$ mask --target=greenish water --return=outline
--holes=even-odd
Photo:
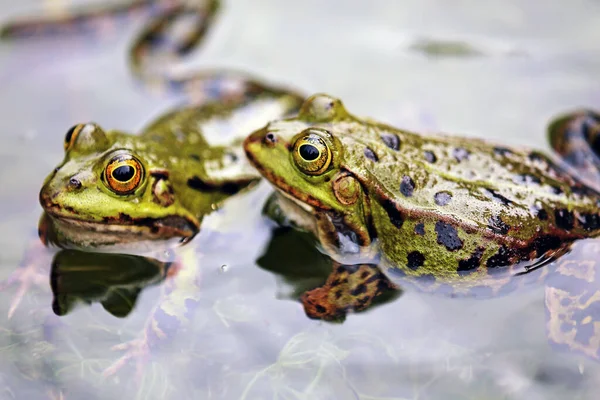
[[[116,318],[97,303],[81,304],[62,318],[54,314],[48,280],[30,290],[11,319],[6,317],[16,286],[0,292],[0,399],[42,398],[89,399],[129,398],[264,399],[595,399],[600,382],[600,364],[579,355],[554,350],[547,342],[543,283],[501,298],[482,301],[453,299],[407,291],[399,299],[349,317],[340,325],[308,320],[295,297],[326,279],[326,264],[304,239],[291,233],[273,235],[272,226],[257,212],[271,189],[266,185],[233,201],[208,220],[204,231],[195,240],[187,271],[195,271],[197,304],[185,325],[163,312],[172,286],[156,282],[143,290],[126,318]],[[226,0],[220,19],[189,68],[232,66],[309,92],[324,91],[344,99],[349,110],[407,128],[442,131],[546,149],[545,125],[555,114],[580,106],[595,107],[600,103],[600,44],[597,39],[600,4],[592,0],[567,2],[469,1],[379,1],[345,0],[285,2],[270,0]],[[43,178],[62,157],[63,133],[76,122],[94,120],[107,127],[134,131],[177,102],[177,97],[151,96],[131,79],[126,63],[126,48],[144,20],[138,20],[100,38],[68,38],[0,43],[0,206],[0,280],[8,276],[22,260],[27,247],[35,237],[40,209],[36,198]],[[127,364],[108,378],[101,374],[126,353],[112,346],[145,337],[156,319],[173,328],[164,340],[150,340],[149,356]],[[0,2],[2,17],[42,12],[43,2]],[[65,274],[77,282],[108,284],[103,273],[78,276]],[[170,283],[189,283],[190,275],[180,274]],[[122,289],[117,295],[129,300],[132,293]],[[114,268],[108,272],[115,277],[124,271]]]

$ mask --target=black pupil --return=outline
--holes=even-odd
[[[135,173],[135,169],[132,167],[128,165],[122,165],[124,166],[120,166],[114,170],[113,169],[112,175],[114,179],[121,182],[125,182],[129,181],[133,177]]]
[[[319,156],[319,150],[313,145],[307,144],[305,144],[299,147],[299,153],[303,159],[308,161],[312,161],[318,158]]]

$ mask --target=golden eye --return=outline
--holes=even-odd
[[[77,124],[72,127],[67,131],[64,142],[64,150],[66,151],[70,150],[73,146],[77,138],[77,137],[81,131],[86,125],[87,124]]]
[[[330,165],[332,156],[331,151],[326,143],[320,135],[314,132],[308,131],[305,135],[301,136],[294,144],[293,153],[293,159],[299,169],[305,173],[312,175],[319,175],[325,172]]]
[[[109,188],[114,192],[122,195],[129,194],[135,191],[139,186],[143,176],[143,166],[136,158],[129,154],[119,154],[111,159],[107,165],[104,174],[106,182]]]

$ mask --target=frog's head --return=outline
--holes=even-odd
[[[331,221],[329,228],[338,235],[343,230],[349,233],[353,242],[363,246],[370,242],[367,226],[368,217],[364,199],[365,193],[361,184],[351,172],[341,166],[350,155],[344,153],[343,133],[355,120],[346,110],[340,100],[319,93],[307,99],[303,105],[297,117],[273,122],[253,133],[245,140],[244,148],[248,158],[261,174],[286,196],[322,222],[325,217]]]
[[[199,228],[199,221],[175,200],[173,190],[168,179],[169,171],[152,164],[157,162],[151,151],[139,137],[115,132],[106,132],[93,123],[75,125],[66,134],[64,143],[65,159],[46,179],[39,195],[41,205],[51,219],[63,246],[87,247],[122,246],[128,247],[147,241],[175,239],[185,241],[194,236]]]

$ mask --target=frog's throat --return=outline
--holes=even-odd
[[[282,189],[278,187],[276,187],[277,192],[287,199],[289,200],[299,207],[302,211],[303,212],[314,217],[315,212],[316,212],[314,207],[300,200]]]
[[[319,200],[319,199],[311,195],[300,190],[295,189],[292,185],[288,184],[285,179],[278,176],[271,171],[265,168],[257,161],[252,153],[246,150],[246,154],[250,162],[266,180],[270,182],[278,191],[299,205],[300,207],[314,215],[315,213],[323,211],[332,211],[333,209]]]
[[[198,233],[199,227],[198,223],[181,216],[170,216],[158,218],[133,218],[122,213],[117,217],[105,218],[100,222],[85,220],[64,216],[47,209],[46,213],[50,216],[54,226],[61,235],[69,242],[79,247],[91,247],[110,246],[116,243],[127,243],[141,240],[154,241],[163,241],[177,238],[182,243],[187,243]]]

